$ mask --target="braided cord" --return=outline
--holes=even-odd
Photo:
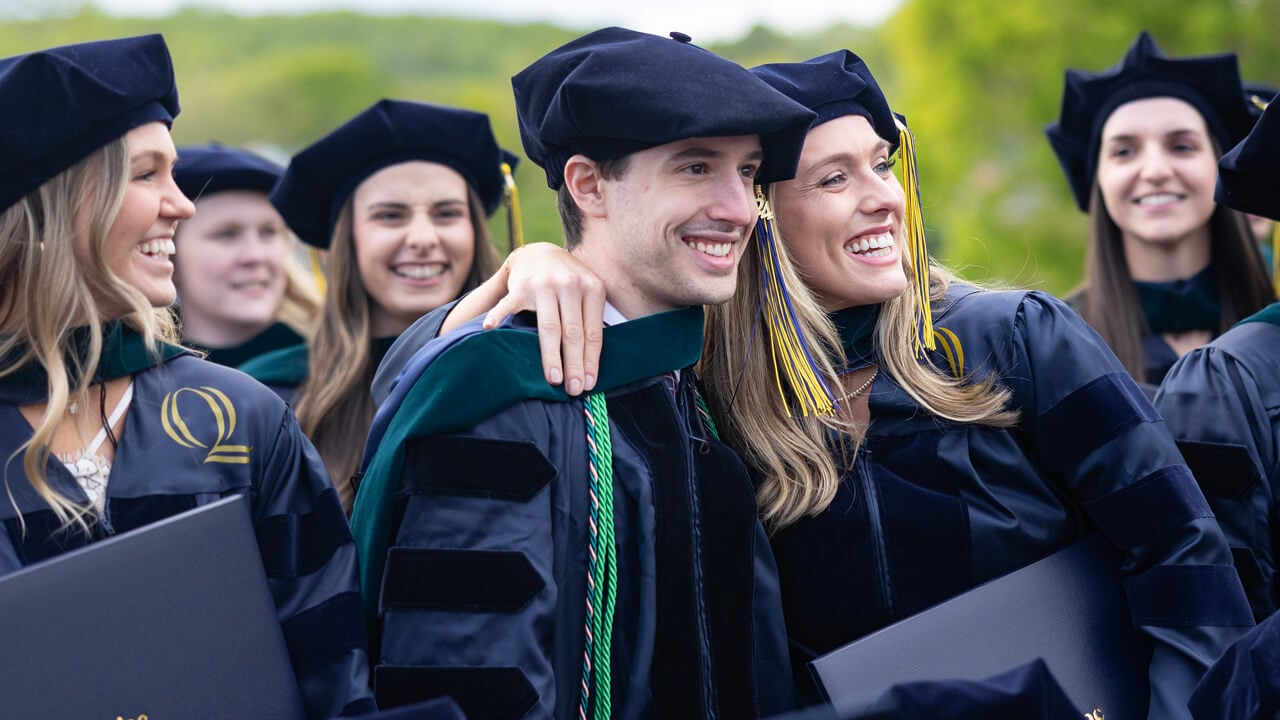
[[[584,404],[587,430],[590,511],[588,521],[589,536],[586,611],[586,636],[579,716],[580,720],[587,720],[592,692],[595,696],[593,717],[597,720],[607,720],[611,714],[611,639],[616,606],[617,564],[613,498],[613,474],[611,440],[606,400],[603,394],[587,394]]]
[[[713,418],[701,393],[695,389],[695,398],[697,408],[706,426],[712,435],[716,440],[720,440],[720,436]]]

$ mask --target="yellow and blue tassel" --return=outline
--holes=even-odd
[[[932,319],[930,295],[929,258],[922,215],[919,184],[913,135],[901,117],[895,114],[895,122],[899,131],[899,144],[903,170],[903,183],[906,197],[904,222],[906,226],[908,249],[914,275],[913,280],[917,296],[915,325],[917,330],[914,340],[914,349],[918,357],[923,357],[926,350],[935,350],[936,342]]]
[[[781,277],[780,258],[774,215],[761,186],[757,185],[755,191],[759,213],[756,229],[756,251],[760,259],[763,293],[762,310],[770,343],[776,384],[789,416],[791,411],[783,380],[783,375],[794,392],[795,404],[803,416],[814,414],[833,415],[835,405],[832,392],[819,371],[804,336],[800,331],[789,291]]]
[[[509,244],[509,253],[515,249],[523,245],[523,233],[518,191],[514,179],[512,169],[509,163],[503,162],[500,166],[504,182],[504,203],[507,209],[507,213]]]

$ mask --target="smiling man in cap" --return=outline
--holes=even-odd
[[[746,469],[719,438],[707,415],[691,368],[702,350],[702,305],[724,302],[734,292],[736,268],[756,219],[752,185],[791,177],[812,114],[734,64],[693,45],[679,33],[669,39],[611,27],[587,35],[549,53],[512,79],[525,154],[545,169],[549,187],[557,189],[567,248],[604,281],[608,303],[600,377],[593,392],[573,398],[543,380],[533,319],[517,314],[496,331],[479,333],[479,320],[427,345],[408,363],[374,423],[353,519],[361,550],[365,599],[381,646],[374,685],[383,707],[450,693],[471,717],[756,717],[784,710],[793,702],[776,575]]]

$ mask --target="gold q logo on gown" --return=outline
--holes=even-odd
[[[249,460],[250,446],[226,444],[234,433],[236,425],[236,412],[233,404],[225,394],[216,388],[205,386],[200,388],[184,387],[169,393],[162,400],[161,415],[162,426],[170,438],[183,447],[208,449],[203,463],[247,464]],[[203,418],[195,426],[200,430],[198,438],[179,410],[179,399],[185,393],[191,393],[205,402],[211,415],[212,423]],[[188,405],[188,418],[192,409]]]

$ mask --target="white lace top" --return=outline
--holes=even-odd
[[[106,491],[111,465],[110,461],[97,452],[107,437],[107,427],[100,429],[90,444],[83,449],[69,453],[59,454],[58,458],[66,467],[86,494],[99,516],[104,515]],[[131,400],[133,392],[132,380],[108,418],[108,427],[114,427],[126,411]]]

